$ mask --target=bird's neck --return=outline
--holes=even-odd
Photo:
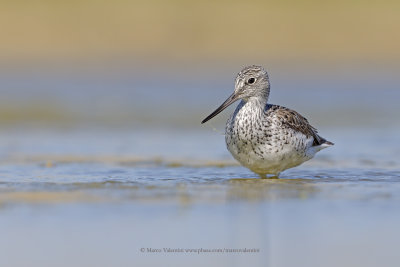
[[[240,121],[240,118],[245,119],[252,117],[253,117],[257,119],[252,120],[255,121],[259,120],[256,118],[262,118],[261,117],[264,112],[267,102],[267,98],[256,97],[252,97],[247,99],[243,99],[237,107],[235,111],[232,116],[238,118],[238,121]]]
[[[263,96],[258,96],[256,97],[251,97],[247,99],[243,99],[244,104],[247,106],[251,106],[252,108],[264,110],[264,109],[267,104],[268,98]]]
[[[242,121],[246,121],[250,118],[253,118],[249,121],[252,123],[258,121],[262,117],[267,103],[267,99],[265,98],[260,98],[252,97],[247,99],[243,99],[237,107],[232,116],[230,121],[233,121],[240,126]]]

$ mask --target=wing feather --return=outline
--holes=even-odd
[[[326,141],[325,139],[319,136],[317,131],[314,127],[309,124],[308,120],[297,112],[288,108],[276,105],[272,105],[267,109],[267,114],[276,116],[276,117],[281,123],[281,124],[294,130],[302,133],[308,137],[314,137],[313,146],[320,145]]]

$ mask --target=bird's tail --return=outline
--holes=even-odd
[[[321,137],[320,138],[320,144],[314,147],[318,150],[316,151],[319,151],[326,148],[330,147],[334,145],[334,143],[327,140]]]

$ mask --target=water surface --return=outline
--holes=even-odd
[[[328,129],[325,135],[337,143],[331,149],[323,151],[313,160],[297,168],[283,172],[281,179],[258,179],[256,175],[234,162],[224,147],[223,136],[209,128],[169,130],[152,128],[147,130],[126,129],[122,130],[91,129],[69,130],[29,130],[11,129],[1,135],[3,159],[0,169],[0,230],[2,237],[0,249],[7,257],[1,257],[1,265],[8,266],[36,265],[41,266],[85,266],[92,265],[101,266],[162,265],[168,263],[176,266],[214,264],[225,266],[241,266],[246,263],[255,266],[335,266],[339,265],[366,266],[394,266],[399,259],[396,249],[400,235],[397,226],[400,222],[400,162],[398,157],[399,147],[394,145],[400,142],[396,129],[385,132],[380,130]],[[163,248],[178,249],[256,249],[255,253],[187,252],[146,252]]]
[[[293,70],[289,75],[273,75],[272,102],[292,107],[307,116],[325,138],[334,142],[335,146],[322,151],[312,160],[296,168],[283,172],[280,179],[261,179],[235,162],[224,147],[223,122],[227,117],[226,112],[204,126],[199,122],[228,96],[232,89],[233,77],[219,72],[206,75],[207,79],[199,79],[193,72],[186,81],[179,75],[164,75],[153,81],[153,76],[128,75],[124,73],[102,75],[68,72],[36,72],[7,75],[1,80],[2,100],[0,143],[0,266],[205,266],[396,266],[400,259],[397,252],[400,238],[400,134],[398,115],[398,76],[378,73],[366,76],[367,71],[352,75],[342,72],[306,76],[307,70]],[[375,77],[371,81],[360,77]]]

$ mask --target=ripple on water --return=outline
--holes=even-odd
[[[399,188],[400,172],[392,169],[324,168],[313,166],[305,166],[286,171],[282,174],[281,179],[261,179],[246,169],[234,164],[221,165],[221,163],[214,165],[209,163],[193,166],[185,164],[180,165],[157,162],[151,164],[147,161],[144,165],[139,162],[135,164],[121,164],[117,162],[58,162],[50,166],[45,164],[32,163],[9,164],[1,166],[2,177],[0,182],[1,198],[2,203],[12,203],[16,202],[31,203],[63,202],[72,199],[83,202],[149,202],[156,203],[185,201],[192,203],[223,203],[241,200],[246,201],[270,201],[318,199],[367,200],[383,198],[400,198]]]

